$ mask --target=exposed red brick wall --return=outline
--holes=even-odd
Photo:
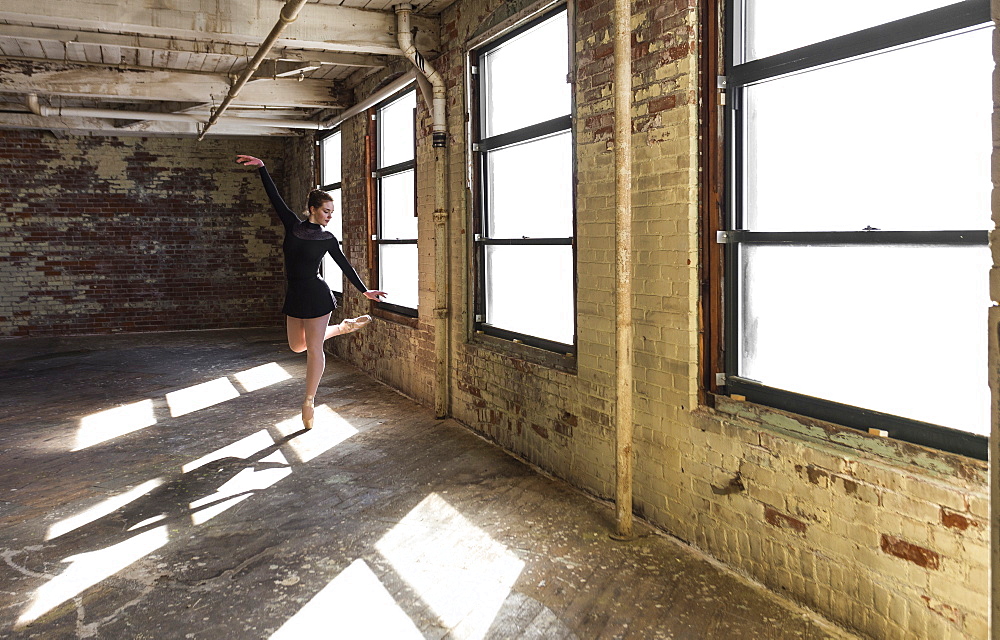
[[[236,152],[265,156],[278,184],[287,192],[281,161],[291,142],[279,139],[210,139],[199,143],[192,139],[84,137],[56,137],[43,131],[0,131],[0,330],[0,337],[259,326],[279,324],[283,281],[280,247],[281,230],[255,173],[234,163]]]

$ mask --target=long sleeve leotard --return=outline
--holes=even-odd
[[[286,315],[297,318],[316,318],[331,312],[336,306],[336,301],[328,285],[319,275],[319,266],[324,254],[329,253],[348,279],[363,294],[367,288],[343,253],[336,238],[317,224],[300,220],[283,201],[265,167],[261,166],[259,172],[266,192],[285,229],[283,248],[287,285],[283,311]]]

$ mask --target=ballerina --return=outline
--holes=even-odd
[[[308,220],[301,221],[283,201],[261,159],[247,155],[237,155],[236,162],[245,166],[258,168],[266,192],[285,229],[283,248],[287,286],[282,312],[286,315],[286,325],[289,348],[296,353],[307,352],[306,381],[305,397],[302,406],[302,419],[305,429],[311,429],[314,422],[314,400],[325,366],[324,341],[332,337],[356,331],[372,321],[370,315],[345,320],[336,325],[328,325],[331,314],[336,307],[336,301],[328,285],[319,275],[319,266],[324,254],[329,253],[351,283],[368,299],[378,301],[386,292],[367,288],[341,250],[337,238],[323,228],[330,220],[334,211],[333,198],[326,191],[316,190],[310,192],[308,199]]]

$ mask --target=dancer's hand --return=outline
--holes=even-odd
[[[387,296],[387,292],[376,290],[368,290],[363,293],[364,296],[371,300],[380,301],[380,298]]]
[[[246,155],[237,155],[236,162],[247,166],[258,168],[264,166],[264,162],[258,158],[252,156]]]

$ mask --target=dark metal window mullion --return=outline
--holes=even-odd
[[[741,86],[780,76],[807,70],[915,43],[919,41],[975,27],[991,21],[989,0],[966,0],[961,2],[801,47],[793,50],[739,64],[731,68],[727,74],[728,82]],[[738,39],[742,44],[742,34],[734,34]]]
[[[474,293],[474,305],[475,311],[474,326],[486,321],[486,246],[477,240],[474,244],[474,255],[477,262],[475,275],[476,289]],[[480,215],[475,217],[478,227],[473,238],[486,238],[489,227],[487,202],[489,197],[489,182],[487,174],[487,151],[476,151],[478,155],[479,189],[479,209]],[[484,130],[485,124],[480,116],[480,131]],[[477,65],[481,62],[481,54],[477,59]],[[479,111],[484,112],[485,108]]]
[[[958,246],[971,245],[988,245],[988,231],[984,230],[905,231],[884,231],[880,230],[858,231],[804,231],[764,232],[737,229],[726,232],[726,243],[758,245],[906,245]]]
[[[481,238],[476,242],[485,245],[503,245],[508,246],[512,245],[527,246],[550,246],[573,245],[573,237],[564,237],[562,238]]]
[[[537,139],[571,130],[572,124],[571,115],[567,114],[544,122],[538,123],[483,139],[478,143],[479,151],[485,152],[499,148]]]
[[[731,231],[743,227],[743,183],[741,179],[744,161],[743,129],[742,88],[729,79],[733,76],[734,62],[742,62],[745,52],[742,12],[743,0],[725,0],[726,48],[724,54],[726,79],[725,92],[727,107],[724,118],[726,208],[723,227]],[[739,374],[739,349],[741,344],[739,316],[741,305],[739,298],[740,260],[738,243],[726,243],[723,248],[724,271],[723,296],[723,338],[725,385],[729,393],[729,378]],[[738,55],[739,60],[732,59]]]
[[[398,173],[401,173],[407,170],[415,169],[416,164],[414,159],[408,160],[392,165],[375,169],[374,174],[375,172],[377,178],[384,177]]]

